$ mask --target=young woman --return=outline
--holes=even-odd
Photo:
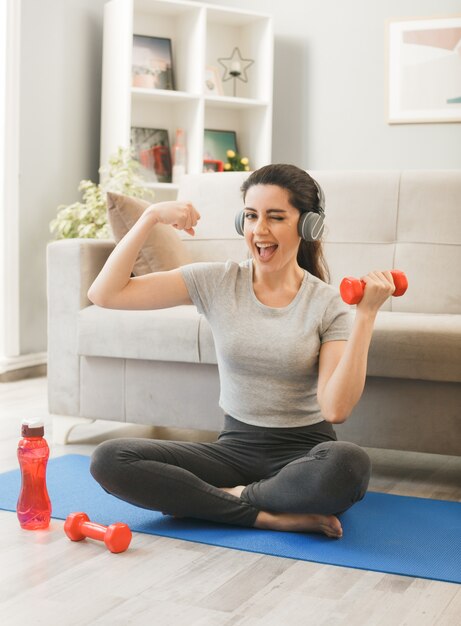
[[[211,324],[219,367],[221,388],[220,405],[225,412],[224,427],[215,443],[197,443],[128,438],[104,442],[94,451],[90,472],[106,491],[132,504],[179,517],[190,517],[250,527],[290,531],[319,532],[335,538],[342,537],[341,523],[337,516],[365,496],[371,469],[368,455],[356,444],[337,441],[332,424],[344,422],[360,398],[365,384],[367,356],[377,311],[395,289],[390,272],[373,272],[364,277],[366,288],[353,322],[336,289],[327,284],[321,245],[314,234],[301,238],[298,224],[306,213],[323,214],[323,191],[307,173],[293,165],[268,165],[252,173],[242,186],[245,207],[239,221],[252,259],[238,263],[194,263],[174,270],[130,278],[137,255],[151,229],[161,222],[192,234],[200,216],[192,204],[172,201],[151,205],[127,235],[118,243],[87,295],[98,306],[125,309],[156,309],[193,303]]]

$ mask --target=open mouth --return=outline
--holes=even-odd
[[[277,244],[256,244],[256,248],[258,252],[259,258],[264,261],[268,260],[274,255],[276,250],[277,250],[278,246]]]

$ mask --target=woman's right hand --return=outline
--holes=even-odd
[[[357,311],[370,313],[375,317],[382,304],[395,292],[395,287],[393,277],[390,271],[374,271],[360,278],[366,285],[364,290],[363,297],[357,305]]]
[[[154,215],[156,219],[155,223],[161,223],[170,225],[179,230],[183,230],[194,237],[195,233],[194,228],[200,218],[200,215],[191,202],[170,201],[166,201],[150,205],[145,211],[145,216]]]

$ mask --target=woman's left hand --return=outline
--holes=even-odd
[[[387,298],[393,294],[395,290],[394,280],[390,271],[374,271],[360,278],[366,283],[363,296],[361,300],[357,305],[357,310],[363,312],[375,315]]]

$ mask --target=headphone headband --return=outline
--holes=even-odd
[[[325,196],[322,188],[317,182],[315,179],[312,179],[317,189],[318,201],[318,205],[319,213],[325,214]]]

